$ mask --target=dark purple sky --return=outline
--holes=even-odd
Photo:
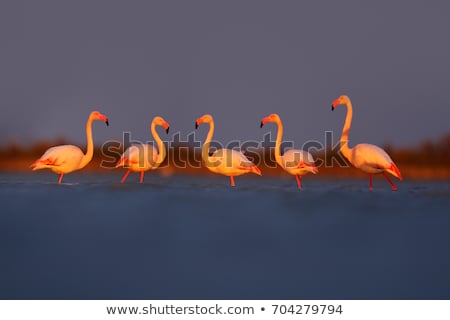
[[[324,131],[331,130],[340,135],[345,115],[344,107],[331,112],[330,103],[340,94],[348,94],[353,100],[354,118],[350,139],[352,144],[363,142],[379,144],[414,145],[426,138],[434,139],[449,131],[450,107],[450,3],[445,1],[184,1],[44,1],[19,1],[3,0],[0,5],[0,104],[2,112],[0,120],[0,145],[13,139],[24,145],[37,140],[65,137],[71,141],[84,144],[84,124],[90,111],[96,109],[110,116],[111,127],[107,128],[100,124],[94,125],[94,139],[97,145],[108,139],[120,139],[122,131],[131,131],[134,139],[151,140],[148,125],[155,115],[162,115],[171,125],[172,133],[180,131],[183,137],[192,131],[195,119],[205,113],[211,113],[216,119],[216,139],[225,142],[237,139],[259,140],[273,125],[259,129],[260,118],[271,113],[279,113],[285,125],[285,140],[293,140],[298,147],[310,139],[324,141]],[[199,138],[204,139],[206,129],[201,129]]]

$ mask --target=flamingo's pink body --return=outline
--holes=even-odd
[[[231,186],[235,187],[234,177],[237,176],[248,173],[254,173],[261,176],[261,170],[242,153],[242,152],[230,149],[217,149],[210,157],[209,152],[209,148],[214,132],[214,121],[211,115],[207,114],[199,118],[198,118],[195,124],[196,129],[201,123],[209,123],[210,128],[202,149],[202,158],[206,167],[212,172],[225,175],[230,177]]]
[[[169,124],[161,117],[155,117],[151,124],[151,131],[159,150],[159,152],[154,146],[146,144],[138,145],[133,145],[128,148],[127,149],[117,163],[116,167],[127,167],[128,169],[121,181],[122,184],[126,179],[131,171],[136,172],[140,172],[140,183],[143,183],[144,175],[145,171],[157,169],[164,160],[166,156],[166,150],[164,144],[156,131],[156,126],[163,126],[167,134],[169,131]]]
[[[298,189],[301,189],[301,177],[308,173],[318,174],[318,170],[314,163],[314,159],[310,153],[306,151],[293,149],[286,151],[282,156],[280,151],[283,132],[283,126],[280,118],[278,114],[272,114],[262,119],[261,123],[261,127],[268,122],[272,122],[277,124],[278,129],[275,147],[275,158],[277,162],[284,170],[290,174],[295,176],[296,178]]]
[[[86,126],[87,144],[87,152],[85,155],[81,149],[73,145],[63,145],[50,148],[38,159],[30,166],[34,170],[44,169],[48,168],[59,175],[58,184],[62,182],[63,175],[83,168],[90,162],[93,156],[92,122],[96,120],[100,120],[105,122],[108,126],[108,117],[96,111],[90,113]]]
[[[340,142],[341,146],[340,151],[344,156],[352,165],[368,174],[369,178],[369,187],[371,191],[373,189],[372,180],[372,175],[375,174],[382,173],[391,185],[392,190],[397,190],[397,188],[386,173],[388,173],[402,180],[402,176],[399,170],[390,157],[385,151],[376,145],[368,144],[359,144],[350,149],[348,145],[348,136],[351,125],[353,109],[349,97],[342,95],[332,103],[332,110],[339,105],[347,105],[347,114]]]

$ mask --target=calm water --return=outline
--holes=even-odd
[[[394,193],[382,178],[375,179],[375,190],[369,193],[366,180],[321,179],[311,176],[304,177],[304,191],[297,192],[294,178],[236,177],[237,188],[231,190],[228,178],[216,176],[182,176],[162,177],[147,173],[145,185],[138,185],[138,175],[131,175],[125,185],[119,183],[122,171],[101,175],[79,173],[66,176],[64,185],[54,184],[58,176],[43,171],[30,174],[0,174],[0,299],[255,299],[407,299],[450,298],[450,182],[405,181],[398,183],[399,191]]]

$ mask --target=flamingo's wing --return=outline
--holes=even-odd
[[[248,168],[255,165],[241,152],[236,150],[230,149],[219,149],[215,151],[210,157],[210,161],[215,161],[223,163],[228,166],[237,168],[238,167],[246,167]]]
[[[80,163],[84,155],[82,151],[78,147],[71,145],[63,145],[50,148],[38,159],[30,166],[35,170],[43,168],[48,168],[59,167],[65,165],[70,165],[74,166],[74,167]]]
[[[308,151],[292,149],[285,152],[282,157],[285,166],[289,168],[297,167],[302,165],[304,164],[308,166],[314,166],[314,160],[312,156]]]
[[[239,163],[240,166],[243,167],[249,168],[254,166],[255,164],[248,159],[242,152],[235,150],[231,150],[233,159],[235,162]]]
[[[134,145],[132,145],[125,150],[121,157],[118,161],[115,168],[120,167],[125,165],[129,165],[133,160],[138,152],[138,148]]]
[[[209,164],[208,167],[211,171],[233,176],[238,175],[249,172],[252,172],[256,174],[261,175],[260,171],[255,164],[248,159],[242,152],[230,149],[219,149],[214,152],[208,159]]]
[[[375,145],[369,144],[357,144],[353,149],[353,155],[352,153],[353,160],[357,167],[360,166],[369,166],[375,169],[386,169],[390,168],[393,162],[389,155],[385,151],[379,147]]]
[[[241,152],[235,150],[231,150],[233,154],[233,158],[236,163],[239,163],[239,167],[240,169],[245,171],[252,172],[258,175],[262,175],[260,169]]]
[[[117,167],[125,165],[138,165],[144,167],[145,164],[148,163],[152,164],[156,162],[157,152],[155,148],[151,145],[145,144],[133,144],[124,152],[122,156],[119,160],[116,166]]]

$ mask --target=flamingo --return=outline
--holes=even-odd
[[[108,127],[109,123],[108,118],[104,115],[97,111],[91,112],[86,124],[87,146],[87,151],[85,155],[79,147],[72,145],[63,145],[50,148],[38,159],[30,166],[34,170],[32,171],[48,168],[59,175],[58,184],[62,183],[63,175],[83,168],[92,160],[94,148],[93,146],[92,129],[92,125],[93,121],[98,120],[104,121]]]
[[[131,171],[136,172],[140,172],[140,183],[143,183],[145,171],[157,169],[164,160],[166,156],[166,149],[161,139],[156,131],[156,126],[163,126],[167,134],[169,133],[169,123],[165,121],[162,117],[154,117],[150,126],[153,137],[158,147],[159,151],[152,145],[145,144],[139,145],[133,145],[128,148],[127,149],[117,163],[116,168],[123,166],[129,168],[121,180],[121,184],[126,180]]]
[[[369,178],[369,189],[373,190],[372,179],[372,175],[375,174],[382,173],[383,175],[390,184],[393,190],[397,190],[397,188],[386,173],[388,173],[402,180],[402,176],[399,170],[390,157],[385,151],[376,145],[368,144],[356,144],[353,148],[349,148],[348,143],[348,136],[352,120],[352,115],[353,111],[351,102],[348,96],[343,95],[332,102],[332,111],[339,105],[347,105],[347,113],[340,141],[340,151],[349,162],[355,167],[367,173]]]
[[[206,114],[196,120],[195,125],[196,130],[201,123],[206,123],[210,125],[210,128],[202,148],[202,159],[207,168],[212,172],[222,174],[230,177],[231,186],[235,187],[234,177],[251,172],[261,176],[261,172],[259,168],[245,156],[242,152],[231,149],[217,149],[210,157],[209,152],[210,143],[214,132],[214,121],[212,115]]]
[[[312,156],[309,152],[302,150],[296,150],[294,149],[286,151],[282,156],[280,152],[280,148],[283,132],[283,126],[280,118],[278,114],[272,114],[262,119],[260,126],[262,128],[266,123],[270,122],[277,123],[278,129],[275,147],[275,158],[277,163],[287,172],[292,175],[295,175],[297,183],[298,189],[302,189],[301,182],[301,177],[306,174],[310,172],[314,174],[318,174],[318,170],[314,163],[314,160]]]

